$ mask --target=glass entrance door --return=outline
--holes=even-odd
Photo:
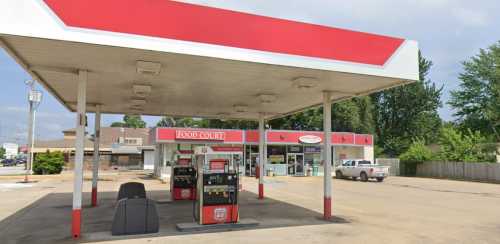
[[[288,153],[287,156],[288,173],[289,175],[298,176],[303,176],[305,175],[304,162],[304,154],[302,153]]]
[[[259,154],[257,153],[250,153],[249,161],[247,163],[246,161],[245,170],[245,175],[248,176],[255,176],[256,166],[257,161],[259,157]]]
[[[304,154],[297,154],[296,156],[295,173],[296,176],[305,176],[304,158]]]

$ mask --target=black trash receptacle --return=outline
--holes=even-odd
[[[159,218],[155,202],[151,199],[141,198],[129,199],[125,198],[118,201],[115,210],[112,227],[112,235],[125,235],[138,234],[157,233],[159,230]]]
[[[135,182],[129,182],[122,184],[119,189],[117,200],[118,201],[124,198],[131,198],[129,199],[136,198],[146,198],[146,194],[145,187],[143,183]]]

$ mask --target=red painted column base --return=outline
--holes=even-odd
[[[72,214],[72,235],[73,239],[76,239],[80,238],[81,232],[81,209],[73,209]]]
[[[264,199],[264,186],[263,184],[259,184],[259,197],[257,198],[261,199]]]
[[[331,198],[329,197],[325,197],[324,200],[324,219],[326,220],[330,220],[332,216],[331,211]]]
[[[97,206],[97,189],[96,187],[94,188],[93,186],[91,194],[91,206],[93,207]]]

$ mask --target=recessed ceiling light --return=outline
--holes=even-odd
[[[161,70],[161,64],[157,62],[141,61],[137,61],[136,65],[137,67],[137,73],[147,75],[159,75],[159,74]]]
[[[246,112],[247,112],[248,108],[248,106],[244,104],[238,104],[233,106],[235,111],[239,113]]]
[[[132,99],[131,102],[133,106],[141,106],[146,104],[146,100],[144,99]]]
[[[262,94],[258,95],[259,98],[261,103],[264,104],[268,104],[272,103],[276,101],[276,95],[272,94]]]
[[[220,112],[216,114],[218,118],[219,117],[226,117],[230,115],[229,113],[225,112]]]
[[[293,84],[293,86],[299,89],[309,89],[317,86],[318,85],[318,81],[316,78],[312,77],[297,77],[292,80]]]
[[[137,96],[142,98],[148,96],[151,92],[151,86],[149,85],[140,85],[137,84],[133,85],[133,93]]]

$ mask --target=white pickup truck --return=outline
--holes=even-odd
[[[385,177],[388,177],[389,173],[389,166],[382,166],[374,164],[369,160],[351,159],[342,159],[342,165],[335,168],[335,174],[336,178],[340,179],[344,179],[349,177],[355,180],[359,177],[361,181],[365,182],[369,180],[375,178],[379,183],[383,181]]]

